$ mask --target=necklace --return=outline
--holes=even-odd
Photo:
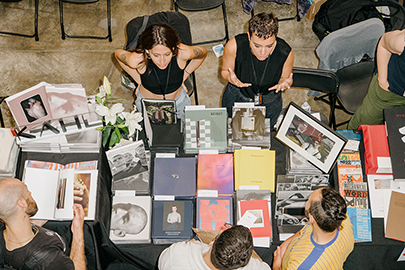
[[[7,238],[7,242],[8,241],[12,243],[22,245],[20,244],[26,243],[30,241],[38,234],[39,230],[37,227],[33,226],[32,225],[32,229],[34,232],[35,230],[34,235],[27,239],[23,241],[14,241],[10,239],[5,235],[4,231],[3,230],[3,235],[5,239]]]
[[[171,60],[168,66],[168,73],[167,75],[165,88],[163,88],[163,86],[158,75],[156,71],[155,67],[154,65],[153,70],[157,79],[158,82],[161,88],[161,90],[163,94],[163,99],[166,100],[165,96],[167,89],[169,81],[171,66]]]
[[[253,62],[253,58],[254,56],[252,52],[250,57],[252,70],[253,72],[254,79],[258,89],[256,94],[259,94],[260,92],[260,87],[262,86],[263,80],[265,76],[268,66],[269,61],[271,54],[267,57],[265,65],[260,82],[258,82],[255,67]]]

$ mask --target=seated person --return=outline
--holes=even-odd
[[[361,106],[352,117],[348,125],[348,129],[357,129],[360,125],[364,124],[368,125],[383,124],[383,108],[405,107],[405,49],[405,30],[398,30],[385,33],[381,38],[377,46],[376,60],[377,64],[377,71],[374,75],[371,81],[366,95]]]
[[[66,245],[62,239],[57,233],[41,227],[31,224],[30,217],[34,216],[38,210],[37,205],[26,185],[17,179],[11,178],[7,178],[0,181],[0,218],[2,222],[0,224],[0,246],[5,264],[18,270],[23,264],[25,259],[31,256],[33,252],[37,251],[44,247],[51,247],[49,256],[35,269],[75,269],[77,270],[86,269],[86,263],[84,251],[84,241],[83,234],[84,214],[83,207],[79,204],[74,204],[74,216],[71,227],[72,233],[72,241],[70,255],[70,259],[66,252]]]
[[[197,241],[192,240],[185,242],[176,243],[165,249],[160,256],[158,266],[160,270],[166,270],[215,269],[223,270],[228,269],[253,269],[251,270],[271,269],[266,263],[251,257],[253,250],[253,239],[249,230],[245,226],[237,225],[229,228],[222,232],[210,245]]]
[[[282,99],[281,92],[291,87],[292,83],[292,71],[294,60],[294,55],[290,46],[282,39],[277,37],[278,31],[278,20],[272,14],[260,13],[251,18],[249,22],[249,32],[235,36],[225,45],[221,75],[228,83],[222,97],[222,106],[227,108],[228,117],[232,117],[232,108],[235,102],[253,102],[257,105],[266,106],[266,118],[270,118],[271,123],[271,127],[273,127],[282,109]]]
[[[289,238],[280,245],[274,253],[273,266],[273,270],[284,269],[343,269],[343,264],[348,256],[352,251],[354,247],[354,237],[351,223],[349,218],[346,214],[346,204],[342,196],[335,190],[328,186],[316,190],[311,193],[305,207],[305,214],[309,221],[299,232]]]
[[[139,44],[134,51],[116,50],[115,55],[120,65],[138,84],[135,103],[138,111],[142,111],[141,99],[175,100],[177,109],[177,117],[181,119],[184,109],[184,107],[191,104],[187,91],[183,83],[191,73],[199,67],[205,59],[207,52],[205,48],[198,46],[190,46],[180,43],[180,38],[174,29],[166,24],[162,23],[152,25],[146,28],[141,35]]]

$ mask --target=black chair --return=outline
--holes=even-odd
[[[187,45],[192,45],[192,40],[188,18],[183,14],[179,12],[171,11],[166,12],[159,12],[152,15],[148,15],[137,17],[131,20],[126,26],[127,42],[125,46],[125,50],[135,49],[138,43],[141,33],[149,26],[153,24],[160,23],[166,23],[174,28],[178,34],[181,40],[181,42]],[[192,72],[185,82],[186,87],[188,91],[188,95],[190,96],[194,93],[195,103],[198,106],[198,99],[196,83],[195,72]],[[136,82],[124,71],[122,73],[123,81],[127,82],[130,81],[136,86]]]
[[[227,19],[226,12],[225,0],[173,0],[173,3],[176,11],[178,11],[178,7],[179,8],[185,11],[202,11],[209,10],[222,6],[223,15],[225,30],[225,37],[221,39],[206,41],[195,43],[192,45],[199,45],[204,44],[221,42],[223,41],[228,42],[229,38],[228,25]]]
[[[300,21],[301,19],[299,15],[299,10],[297,1],[296,3],[295,1],[296,13],[293,17],[290,17],[278,19],[278,21],[287,21],[297,19],[297,21]],[[251,17],[255,16],[254,15],[254,9],[252,9],[251,13]]]
[[[71,38],[75,38],[96,39],[107,39],[111,42],[112,41],[111,26],[111,7],[110,0],[106,0],[107,4],[107,10],[108,30],[108,35],[106,36],[86,36],[72,35],[68,35],[65,31],[63,19],[63,3],[78,4],[89,4],[99,2],[99,0],[59,0],[60,14],[60,22],[62,35],[62,39],[65,39],[66,37]]]
[[[39,0],[35,0],[35,13],[34,30],[34,34],[31,35],[27,34],[23,34],[14,32],[4,31],[0,31],[0,34],[10,35],[24,37],[33,38],[37,41],[39,40],[38,31],[38,12]],[[23,0],[0,0],[0,2],[20,2]]]
[[[292,87],[305,88],[310,88],[308,89],[324,92],[325,98],[327,98],[329,102],[330,106],[329,120],[328,125],[335,129],[336,124],[335,115],[335,106],[339,89],[339,78],[333,71],[315,69],[294,67],[293,70],[293,82]]]
[[[9,96],[1,96],[0,99],[0,125],[3,129],[5,126],[4,121],[2,113],[1,106],[2,102]]]

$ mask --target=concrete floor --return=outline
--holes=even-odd
[[[39,41],[29,38],[0,35],[0,73],[3,78],[0,82],[1,95],[12,95],[33,86],[42,81],[50,83],[82,83],[88,95],[93,94],[101,83],[104,75],[108,77],[113,86],[114,97],[125,99],[125,106],[129,111],[133,100],[132,93],[121,88],[120,69],[113,56],[115,50],[125,45],[125,26],[132,18],[161,11],[166,11],[172,8],[172,0],[111,0],[112,26],[112,35],[113,41],[88,39],[61,39],[58,0],[41,0],[39,6]],[[299,22],[297,20],[283,21],[279,23],[279,36],[287,41],[293,49],[295,56],[294,66],[301,67],[317,68],[319,61],[315,54],[315,48],[320,42],[312,30],[312,22],[303,17]],[[72,35],[107,35],[106,0],[101,0],[97,3],[82,5],[64,4],[64,15],[66,31]],[[220,75],[222,58],[217,58],[212,51],[213,43],[206,46],[209,52],[206,60],[196,72],[199,103],[211,107],[220,107],[221,97],[226,83]],[[34,33],[34,0],[25,0],[17,3],[0,3],[0,31],[17,31],[23,33]],[[222,37],[224,32],[221,8],[215,10],[200,12],[183,12],[189,19],[194,42]],[[240,0],[226,0],[226,4],[230,37],[247,30],[247,25],[250,15],[243,12]],[[283,95],[284,107],[292,100],[300,105],[306,100],[314,110],[322,111],[328,116],[329,106],[308,96],[305,89],[289,89]],[[272,12],[279,18],[291,17],[295,15],[295,5],[282,5],[272,2],[259,1],[254,13],[265,12]],[[6,127],[14,127],[15,123],[5,102],[1,106],[5,120]],[[348,119],[348,114],[337,111],[338,121]]]

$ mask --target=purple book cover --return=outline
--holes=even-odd
[[[233,196],[234,190],[234,185],[233,178],[234,180],[233,169],[233,154],[199,154],[198,157],[197,187],[197,192],[200,190],[218,190],[218,196]]]

